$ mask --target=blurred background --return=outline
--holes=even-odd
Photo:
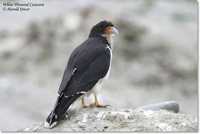
[[[60,0],[51,0],[47,1],[41,0],[27,0],[29,2],[46,4],[42,7],[32,7],[30,11],[18,12],[14,11],[6,12],[2,12],[2,2],[28,2],[26,1],[9,0],[5,1],[0,1],[1,8],[0,23],[0,122],[0,130],[7,131],[14,131],[32,124],[44,121],[49,113],[52,109],[57,96],[57,91],[65,68],[69,57],[74,48],[86,40],[92,26],[102,20],[111,20],[119,31],[119,35],[115,37],[112,66],[110,77],[103,85],[103,89],[99,95],[101,103],[109,104],[113,107],[132,108],[163,101],[174,100],[179,103],[181,112],[195,116],[197,116],[197,95],[198,91],[197,86],[197,4],[196,0],[105,0],[98,1],[92,0],[76,0],[70,1]],[[69,108],[79,108],[80,104],[78,102]],[[88,104],[93,101],[93,97],[87,99]]]

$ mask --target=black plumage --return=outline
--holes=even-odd
[[[62,81],[60,85],[59,92],[58,91],[59,94],[66,89],[67,92],[64,92],[65,95],[69,96],[81,91],[87,91],[87,89],[79,89],[83,86],[85,86],[94,81],[97,81],[105,76],[109,68],[110,64],[110,53],[109,49],[106,49],[107,44],[108,44],[106,40],[105,39],[101,37],[102,38],[90,38],[74,50],[69,59],[67,67],[64,73]]]
[[[111,46],[109,42],[106,37],[102,36],[109,33],[106,33],[106,28],[110,27],[114,27],[112,23],[107,21],[101,21],[101,22],[94,26],[91,31],[88,39],[76,48],[75,49],[72,53],[68,61],[68,63],[63,75],[63,76],[58,92],[58,97],[55,105],[52,111],[48,117],[47,117],[45,126],[48,127],[53,127],[60,118],[74,101],[86,93],[94,87],[100,79],[104,78],[108,72],[110,66],[111,56]]]

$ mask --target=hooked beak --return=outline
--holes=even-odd
[[[118,30],[114,27],[112,27],[112,31],[111,34],[116,35],[118,35]]]

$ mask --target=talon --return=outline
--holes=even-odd
[[[104,108],[110,107],[110,105],[104,105],[92,103],[92,104],[89,105],[89,107],[93,107]]]
[[[87,105],[80,107],[82,108],[88,108],[90,106],[85,106]]]
[[[89,105],[89,107],[93,107],[104,108],[110,107],[110,105],[103,105],[99,104],[99,103],[98,99],[96,95],[94,95],[95,99],[95,102]]]

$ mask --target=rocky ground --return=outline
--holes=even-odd
[[[48,129],[43,127],[44,123],[43,122],[33,125],[27,127],[23,129],[18,130],[18,132],[47,132],[45,131],[51,132],[76,131],[80,132],[95,131],[119,131],[146,132],[166,131],[169,132],[197,132],[197,118],[184,114],[179,113],[175,113],[164,110],[139,110],[129,109],[109,108],[105,109],[97,108],[93,109],[87,108],[89,109],[73,109],[69,110],[59,123],[52,129]]]

